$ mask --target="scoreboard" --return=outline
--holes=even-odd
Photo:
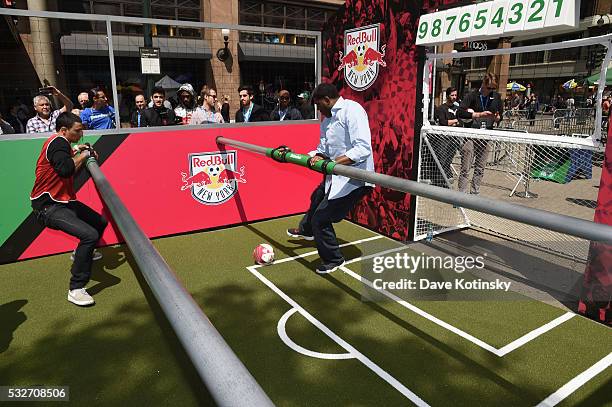
[[[428,45],[440,43],[479,40],[528,33],[534,33],[556,29],[577,28],[579,20],[580,0],[495,0],[423,15],[419,18],[416,45]]]

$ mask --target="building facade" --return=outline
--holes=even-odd
[[[440,104],[443,90],[450,86],[457,87],[460,95],[480,86],[483,74],[489,70],[499,75],[502,85],[509,81],[516,81],[537,93],[541,103],[549,105],[557,95],[568,93],[571,89],[564,89],[561,85],[573,79],[582,85],[583,79],[597,72],[603,59],[603,47],[598,46],[542,51],[502,56],[447,60],[437,67],[440,73],[437,85],[436,102]],[[583,0],[581,4],[579,26],[575,29],[550,33],[530,34],[526,36],[518,36],[496,40],[454,43],[446,43],[437,48],[437,52],[448,52],[457,51],[458,55],[464,51],[525,46],[558,42],[603,35],[612,32],[612,0]],[[581,88],[576,97],[582,101],[592,90]],[[457,7],[474,2],[461,2],[445,8]],[[505,97],[506,89],[500,89],[500,93]]]
[[[281,88],[286,88],[293,94],[311,90],[315,84],[315,42],[313,37],[279,34],[276,29],[290,29],[320,31],[324,23],[344,0],[299,1],[281,0],[269,1],[253,0],[18,0],[14,2],[14,8],[23,9],[133,17],[146,17],[158,19],[245,25],[270,28],[270,32],[231,31],[226,46],[221,29],[202,29],[177,25],[155,25],[147,27],[137,22],[112,23],[115,69],[121,103],[129,107],[126,101],[166,76],[180,83],[189,82],[199,91],[203,85],[215,87],[219,95],[228,95],[233,112],[238,109],[238,88],[242,83],[254,86],[256,102],[272,110],[275,104],[275,93]],[[111,83],[105,21],[57,20],[19,17],[0,22],[2,30],[13,36],[0,47],[11,50],[13,58],[20,61],[20,69],[0,87],[0,105],[4,110],[17,94],[25,100],[36,94],[38,87],[47,83],[55,85],[75,101],[78,93],[101,85],[110,89]],[[160,48],[160,75],[141,75],[139,47],[151,46]],[[230,57],[222,61],[217,56],[217,51],[227,47]],[[119,109],[124,117],[130,109]]]

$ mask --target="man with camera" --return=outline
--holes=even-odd
[[[36,115],[28,120],[26,126],[26,133],[33,133],[50,132],[55,130],[55,125],[57,117],[64,112],[71,111],[73,105],[72,101],[53,86],[50,86],[39,89],[40,95],[35,96],[33,99],[33,103]],[[45,95],[50,95],[57,96],[64,106],[60,109],[51,111],[51,100]]]
[[[177,121],[175,113],[172,109],[167,108],[164,104],[165,98],[165,90],[161,87],[154,87],[152,91],[152,96],[153,106],[146,109],[142,112],[141,127],[148,127],[167,126],[176,125]]]
[[[56,132],[43,145],[36,164],[35,181],[30,197],[32,208],[38,222],[51,229],[60,230],[79,239],[79,243],[73,254],[73,264],[71,268],[71,276],[67,300],[79,306],[93,305],[94,301],[85,288],[91,276],[92,262],[102,257],[101,253],[93,250],[103,234],[108,222],[104,217],[86,205],[77,200],[74,185],[74,175],[84,167],[87,160],[90,156],[97,158],[97,154],[88,144],[80,144],[71,149],[71,143],[77,143],[83,136],[83,125],[80,117],[70,112],[63,112],[56,119]]]

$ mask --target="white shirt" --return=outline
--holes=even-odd
[[[333,159],[343,155],[355,162],[354,167],[369,171],[374,171],[374,163],[372,155],[371,135],[367,113],[359,103],[340,97],[331,110],[331,117],[323,119],[320,129],[320,142],[315,151]],[[338,175],[326,176],[325,190],[329,193],[328,200],[340,198],[347,195],[354,190],[363,186],[374,186],[372,184]]]

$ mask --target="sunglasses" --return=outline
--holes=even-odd
[[[498,88],[494,87],[488,87],[486,88],[490,91],[494,91]]]
[[[278,99],[282,100],[289,100],[289,97],[283,96]]]

